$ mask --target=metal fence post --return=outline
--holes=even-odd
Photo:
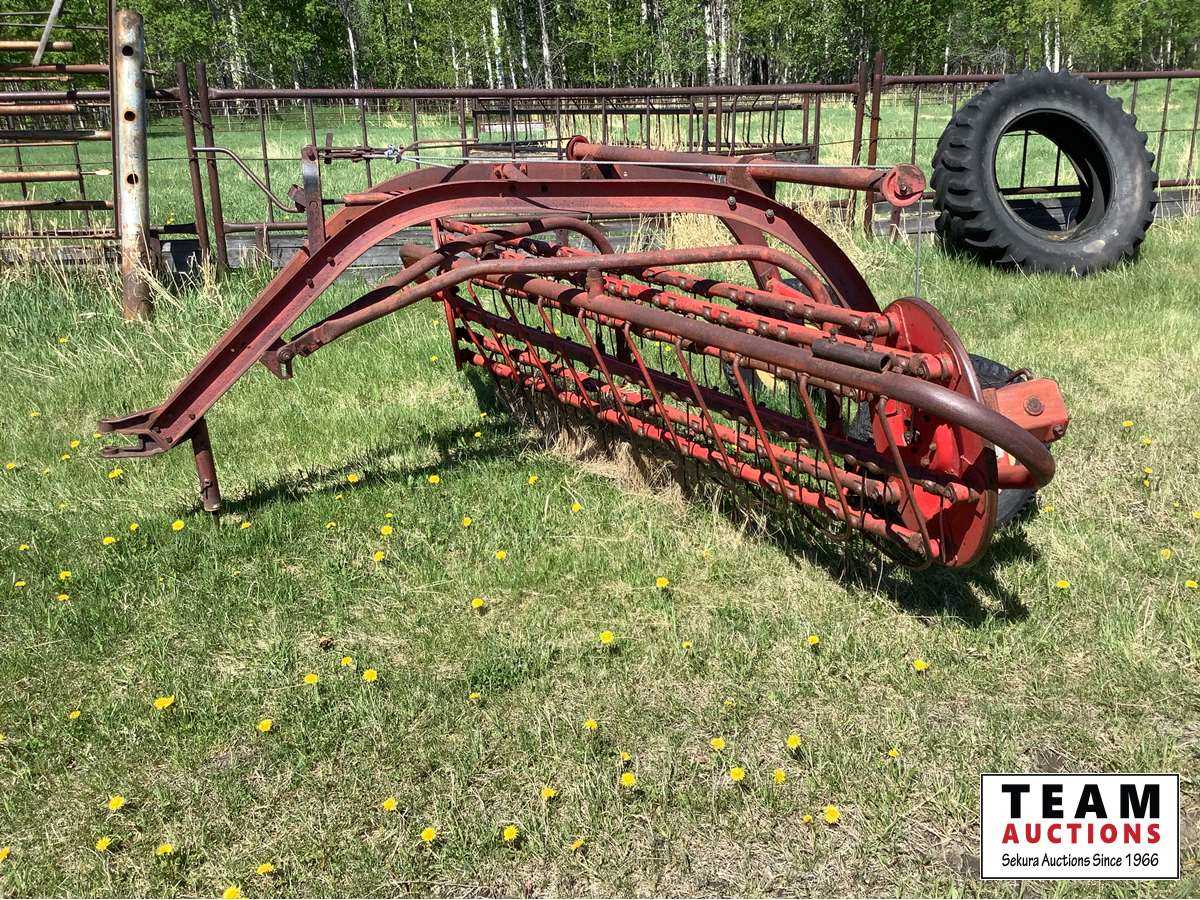
[[[195,124],[191,108],[191,97],[186,64],[180,60],[177,64],[178,89],[185,145],[188,161],[190,181],[193,198],[195,223],[200,261],[207,264],[210,256],[210,248],[208,226],[198,157],[196,153]]]
[[[884,53],[878,50],[875,57],[872,76],[870,121],[866,165],[871,166],[876,165],[881,107],[881,99],[884,77]],[[867,191],[864,198],[864,230],[868,238],[872,237],[874,218],[874,204],[875,196],[873,192]]]
[[[218,272],[223,273],[228,271],[229,265],[218,171],[215,153],[211,152],[206,153],[207,158],[206,163],[213,220],[213,226]],[[206,146],[215,146],[215,141],[205,63],[196,62],[196,78],[202,134]]]
[[[119,150],[116,184],[118,193],[120,248],[120,264],[123,298],[123,313],[126,318],[146,318],[152,313],[149,289],[150,257],[148,242],[149,214],[146,139],[146,98],[144,76],[145,53],[142,16],[130,10],[118,10],[115,17],[114,45],[117,52],[114,61],[116,76],[114,88]]]

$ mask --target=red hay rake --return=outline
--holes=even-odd
[[[983,391],[958,336],[932,306],[917,298],[900,298],[881,311],[865,281],[837,245],[806,218],[774,199],[776,182],[860,189],[904,207],[920,199],[925,181],[916,168],[802,166],[762,157],[710,157],[598,145],[575,137],[562,160],[479,162],[418,170],[344,199],[345,209],[325,222],[314,147],[302,156],[303,187],[292,196],[308,217],[308,245],[287,264],[161,406],[99,423],[101,430],[130,435],[137,444],[105,448],[109,457],[149,456],[191,441],[206,510],[219,511],[220,495],[204,416],[214,402],[258,361],[282,379],[292,377],[293,363],[353,329],[426,299],[443,306],[457,367],[471,366],[784,499],[843,536],[862,531],[907,565],[967,566],[985,551],[995,526],[998,489],[1042,487],[1055,472],[1047,444],[1065,434],[1068,414],[1054,381],[1028,378]],[[284,333],[357,256],[400,229],[429,222],[434,246],[405,245],[401,270],[351,304],[285,339]],[[590,215],[667,215],[675,213],[707,214],[722,221],[736,243],[724,246],[617,253]],[[754,286],[728,283],[675,270],[686,265],[732,261],[746,263]],[[479,215],[511,224],[472,224]],[[772,249],[768,236],[792,252]]]

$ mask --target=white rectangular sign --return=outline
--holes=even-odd
[[[1135,774],[985,774],[981,776],[981,876],[985,879],[1174,879],[1179,877],[1179,776]]]

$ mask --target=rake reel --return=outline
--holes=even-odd
[[[842,536],[863,532],[909,566],[966,566],[984,554],[994,530],[999,489],[1041,487],[1054,476],[1048,444],[1064,435],[1069,416],[1055,382],[1030,378],[983,390],[958,335],[932,306],[918,298],[900,298],[881,310],[861,276],[839,247],[812,223],[774,198],[777,182],[868,190],[901,207],[920,199],[925,181],[916,168],[806,166],[762,157],[711,157],[599,145],[574,137],[563,160],[476,162],[418,170],[343,199],[344,210],[325,222],[314,147],[302,154],[303,187],[292,194],[308,218],[308,241],[161,406],[100,422],[100,429],[134,437],[136,444],[105,448],[108,457],[150,456],[191,441],[206,509],[219,512],[220,496],[204,414],[257,361],[281,378],[292,378],[294,363],[351,330],[425,300],[442,306],[458,368],[470,366],[795,505]],[[344,308],[286,337],[307,307],[364,251],[403,228],[428,222],[434,244],[403,246],[400,271]],[[711,215],[725,224],[734,244],[684,249],[616,252],[591,216],[675,214]],[[708,263],[743,263],[750,277],[743,285],[680,270]]]

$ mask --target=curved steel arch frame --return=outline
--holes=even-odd
[[[327,223],[309,206],[310,241],[276,276],[160,406],[100,422],[100,430],[132,436],[137,444],[104,448],[109,457],[149,456],[191,441],[205,507],[216,512],[221,503],[204,414],[259,360],[281,377],[289,377],[291,357],[311,352],[346,331],[428,296],[445,303],[457,362],[471,362],[617,424],[734,472],[733,454],[746,449],[742,436],[715,422],[709,407],[754,427],[752,466],[742,459],[736,474],[839,521],[917,552],[922,564],[965,565],[984,552],[995,520],[995,492],[1001,483],[1046,483],[1054,463],[1042,443],[1047,434],[1005,412],[981,391],[958,339],[936,312],[919,301],[900,301],[882,312],[865,281],[843,251],[808,219],[769,196],[775,187],[732,169],[722,183],[697,172],[587,160],[575,162],[475,164],[411,172],[344,199],[347,205]],[[594,216],[692,213],[718,218],[740,246],[621,255],[527,241],[534,234]],[[399,231],[428,221],[439,241],[450,230],[469,237],[408,252],[400,275],[287,342],[284,335],[323,292],[364,252]],[[478,307],[465,308],[455,286],[465,281],[535,302],[547,325],[545,333],[498,319]],[[588,337],[589,348],[563,341],[545,315],[545,304],[623,334],[623,351],[612,357]],[[799,420],[760,405],[743,379],[742,370],[787,378],[807,409]],[[872,438],[855,440],[832,412],[821,422],[808,396],[877,402]],[[696,280],[664,265],[735,259],[749,264],[757,289]],[[732,399],[696,384],[684,351],[717,356],[737,375]],[[646,369],[634,345],[634,334],[673,344],[686,378]],[[455,221],[475,214],[534,221],[532,225],[486,230]],[[1036,382],[1053,408],[1051,419],[1065,429],[1066,413],[1053,382]],[[705,457],[675,434],[690,428],[712,446]],[[733,302],[725,307],[661,289],[668,285]],[[771,441],[777,432],[813,450],[811,459]],[[835,485],[834,496],[821,495],[796,479],[798,475]],[[697,402],[704,415],[695,416],[663,400],[665,395]],[[992,445],[1001,446],[1014,461],[998,476]],[[588,384],[568,362],[594,360]],[[864,503],[866,497],[898,503],[890,515]],[[651,418],[634,418],[627,403],[650,405]],[[923,415],[936,441],[915,439]],[[779,268],[802,277],[802,290],[785,283]],[[794,251],[796,260],[768,246],[770,237]],[[508,339],[524,340],[526,349],[513,358]],[[598,390],[617,405],[600,411],[595,386]],[[576,227],[595,242],[594,228]],[[555,355],[541,359],[537,346]]]

